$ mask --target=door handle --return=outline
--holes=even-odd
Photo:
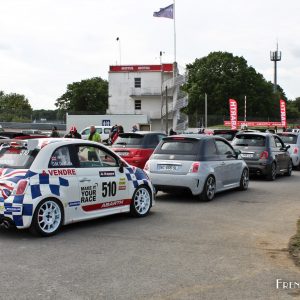
[[[82,182],[90,182],[91,180],[87,178],[83,178],[78,181]]]

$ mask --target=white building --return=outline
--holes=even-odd
[[[138,114],[147,115],[149,124],[152,131],[164,131],[168,128],[172,128],[177,129],[177,122],[180,118],[179,109],[187,105],[187,98],[184,97],[178,101],[178,95],[179,85],[183,83],[175,80],[177,89],[173,90],[173,64],[164,64],[160,65],[134,65],[110,66],[109,75],[109,106],[106,114]],[[168,99],[168,127],[166,127],[165,121],[166,111],[166,98]],[[168,97],[166,97],[166,88],[167,86],[167,93]],[[175,94],[175,102],[173,99]]]

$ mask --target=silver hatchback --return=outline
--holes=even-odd
[[[242,190],[247,190],[249,181],[249,171],[247,165],[239,154],[239,150],[235,151],[229,143],[223,138],[217,136],[197,135],[182,135],[178,136],[170,136],[163,139],[156,148],[149,160],[145,165],[144,170],[150,178],[157,191],[174,192],[177,190],[188,190],[194,195],[199,195],[200,199],[204,201],[209,201],[213,199],[216,193],[235,188]]]
[[[284,132],[278,134],[282,140],[286,145],[290,145],[290,147],[288,150],[290,154],[291,160],[292,158],[293,167],[298,169],[299,171],[300,167],[300,133],[292,132]]]

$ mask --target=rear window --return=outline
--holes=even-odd
[[[124,146],[128,148],[132,148],[141,147],[143,143],[144,137],[143,135],[131,134],[123,134],[119,136],[118,137],[113,145],[113,147],[120,146]]]
[[[199,146],[200,148],[200,143],[199,141],[175,140],[165,140],[158,146],[154,152],[153,157],[155,159],[160,159],[189,160],[197,160],[199,156],[200,151]]]
[[[173,142],[165,142],[161,145],[161,149],[160,150],[164,152],[171,152],[169,153],[175,152],[179,152],[182,154],[186,153],[187,154],[191,154],[192,151],[193,153],[194,145],[192,142],[180,142],[174,141],[176,142],[171,141]]]
[[[279,134],[280,137],[284,143],[289,144],[297,144],[297,140],[298,136],[297,135],[287,134]]]
[[[25,148],[17,147],[3,147],[0,151],[0,168],[7,168],[24,169],[28,169],[31,165],[35,158],[38,152],[38,150],[29,150]]]
[[[234,137],[234,134],[232,133],[217,133],[213,134],[224,138],[229,141],[232,141]]]
[[[234,140],[233,139],[232,145],[237,146],[241,146],[258,147],[264,147],[266,143],[266,139],[264,136],[258,135],[245,135],[241,134],[243,135],[237,135]]]

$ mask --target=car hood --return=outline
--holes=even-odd
[[[20,180],[26,178],[28,170],[26,169],[18,169],[0,168],[0,200],[5,199],[10,196],[13,190],[17,184]]]

